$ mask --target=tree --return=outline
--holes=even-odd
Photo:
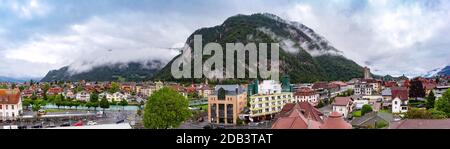
[[[27,110],[31,104],[32,106],[32,103],[33,101],[29,99],[25,99],[22,101],[22,105],[26,107]]]
[[[361,116],[366,115],[364,114],[368,113],[372,111],[372,107],[370,105],[367,104],[363,105],[363,106],[361,110]]]
[[[90,101],[93,102],[98,102],[99,96],[97,92],[95,92],[91,94],[90,97]]]
[[[446,113],[448,117],[449,115],[450,117],[450,89],[449,89],[443,93],[442,97],[437,100],[435,104],[436,111],[437,110],[442,111]]]
[[[149,97],[145,106],[144,117],[144,124],[145,128],[156,129],[160,129],[177,128],[181,123],[189,118],[192,114],[188,107],[189,105],[187,99],[176,91],[170,88],[165,87],[155,92]]]
[[[23,89],[24,91],[26,87],[24,86],[19,86],[19,89],[22,93]]]
[[[409,93],[409,97],[411,98],[415,98],[417,99],[419,97],[425,97],[425,91],[424,89],[421,81],[417,79],[413,79],[410,83]]]
[[[106,100],[106,96],[105,96],[101,99],[100,104],[100,106],[103,110],[103,114],[105,114],[105,109],[109,108],[110,106],[110,105],[107,99]]]
[[[419,108],[411,108],[407,111],[406,116],[406,118],[413,119],[428,119],[432,118],[432,117],[431,113],[426,110],[427,109]]]
[[[42,107],[38,104],[33,104],[32,107],[32,111],[36,112],[40,110],[41,108]]]
[[[447,114],[445,112],[434,109],[429,109],[428,111],[430,112],[433,119],[443,119],[447,118]]]
[[[434,108],[435,102],[436,97],[435,96],[432,90],[427,97],[426,100],[426,107],[427,109],[431,109]]]
[[[124,99],[122,99],[119,104],[120,105],[123,107],[123,111],[124,109],[124,107],[128,105],[128,102]]]
[[[118,83],[116,82],[112,82],[111,85],[110,89],[108,91],[111,93],[115,93],[119,91],[120,87]]]

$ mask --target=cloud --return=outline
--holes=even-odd
[[[448,1],[439,1],[438,4],[432,4],[422,1],[388,1],[368,1],[358,6],[358,9],[354,9],[355,3],[340,3],[342,1],[325,3],[311,3],[301,2],[297,3],[291,8],[282,13],[286,18],[303,23],[325,37],[338,49],[344,52],[344,55],[362,65],[368,65],[374,69],[371,70],[380,70],[374,73],[383,74],[401,75],[404,74],[419,75],[428,71],[434,68],[443,66],[449,64],[448,59],[442,57],[450,57],[450,52],[448,52],[448,37],[441,33],[450,31],[450,9]],[[440,45],[438,48],[436,44]]]
[[[179,53],[169,49],[178,43],[183,43],[189,35],[191,31],[184,26],[182,22],[176,23],[171,20],[178,16],[163,18],[158,18],[138,13],[127,13],[129,14],[116,15],[108,17],[93,17],[82,23],[68,26],[67,32],[56,34],[40,34],[33,37],[33,38],[17,47],[6,50],[4,56],[10,60],[23,61],[37,65],[51,66],[50,68],[41,70],[37,75],[43,75],[51,68],[58,68],[70,64],[71,71],[78,72],[88,71],[93,67],[108,64],[131,62],[137,62],[153,60],[158,60],[166,62]],[[158,24],[153,22],[158,20]]]
[[[20,17],[26,19],[30,19],[36,16],[43,16],[50,12],[51,8],[40,1],[36,0],[15,1],[11,1],[5,0],[3,3],[10,6],[10,10],[16,14]]]

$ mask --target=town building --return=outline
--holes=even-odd
[[[76,96],[76,100],[83,101],[89,101],[90,99],[90,94],[86,91],[81,91],[77,93]]]
[[[392,96],[392,113],[403,113],[407,112],[408,108],[408,89],[405,87],[393,87],[391,88]]]
[[[373,91],[373,85],[369,83],[365,82],[359,82],[355,84],[354,90],[354,94],[357,95],[372,95]]]
[[[324,123],[318,128],[323,129],[352,129],[352,125],[344,120],[342,114],[338,112],[332,112],[324,121]]]
[[[319,97],[320,95],[313,90],[309,88],[304,87],[302,88],[297,89],[295,93],[294,94],[294,101],[299,102],[308,102],[313,105],[316,106],[320,101]]]
[[[434,95],[435,93],[436,100],[438,100],[441,96],[442,98],[443,93],[449,89],[450,89],[450,86],[436,86],[434,90],[433,88]]]
[[[239,115],[244,109],[247,105],[247,94],[241,86],[237,85],[216,85],[213,95],[212,93],[208,98],[208,122],[212,124],[225,124],[223,125],[237,124],[237,120]]]
[[[249,95],[250,111],[250,118],[254,121],[258,121],[268,119],[273,119],[274,115],[281,111],[281,110],[286,103],[291,103],[295,102],[293,96],[292,92],[282,92],[281,84],[273,80],[265,80],[260,84],[253,84],[254,82],[258,83],[258,81],[253,82],[248,89],[251,90],[253,94]]]
[[[393,115],[389,113],[381,112],[373,112],[375,111],[368,113],[351,121],[352,126],[355,128],[375,128],[382,123],[386,125],[386,126],[390,125],[388,124],[393,121]]]
[[[347,118],[349,113],[352,112],[353,108],[353,103],[351,98],[349,97],[337,97],[333,100],[335,101],[332,103],[333,112],[337,112],[339,113],[346,118]]]
[[[283,108],[279,114],[277,116],[276,120],[272,125],[271,129],[319,129],[323,122],[323,114],[312,105],[310,103],[306,102],[300,102],[296,103],[287,103]]]
[[[8,89],[0,89],[0,121],[11,120],[16,120],[22,113],[22,103],[21,94],[19,90],[17,89],[12,90]]]

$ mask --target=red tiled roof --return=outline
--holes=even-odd
[[[407,120],[403,120],[396,122],[392,123],[389,128],[392,129],[450,129],[450,119],[405,119]]]
[[[348,105],[351,101],[351,98],[349,97],[336,97],[333,103],[333,105],[340,106],[344,106]]]
[[[392,98],[396,98],[397,97],[402,100],[408,100],[408,89],[405,87],[393,87],[391,88]]]
[[[294,110],[286,117],[282,117],[278,118],[272,126],[272,129],[318,129],[321,123],[313,120],[311,119],[305,118],[305,117],[300,110],[296,109],[292,109]]]
[[[319,127],[322,129],[350,129],[352,128],[351,124],[350,124],[343,119],[341,114],[337,112],[332,112],[329,116],[329,117],[325,119],[324,124]]]
[[[4,89],[0,89],[0,103],[3,104],[17,104],[20,100],[20,91],[16,90],[10,90]]]
[[[326,82],[316,82],[318,83],[314,83],[312,87],[314,89],[327,88],[328,87],[328,83]]]
[[[310,89],[311,88],[307,88],[303,87],[305,88],[301,88],[297,90],[296,91],[294,94],[294,96],[308,96],[313,95],[315,94],[314,90]]]

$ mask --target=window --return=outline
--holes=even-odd
[[[12,105],[12,110],[14,110],[14,105]]]
[[[2,109],[2,105],[0,105],[0,109]]]
[[[5,109],[8,110],[8,105],[5,105]]]

